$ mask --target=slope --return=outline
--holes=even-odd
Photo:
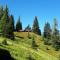
[[[15,36],[16,36],[14,41],[6,38],[0,37],[0,48],[7,49],[9,52],[10,50],[10,52],[12,56],[13,57],[17,60],[29,60],[27,58],[29,55],[29,53],[32,57],[33,58],[37,60],[58,60],[57,55],[56,56],[52,54],[51,55],[48,50],[48,53],[47,50],[45,50],[46,46],[43,44],[43,40],[42,37],[39,36],[33,33],[30,33],[31,38],[34,34],[36,41],[39,41],[37,43],[40,45],[37,50],[35,50],[31,47],[32,39],[27,38],[28,34],[27,32],[15,32]],[[7,44],[9,45],[6,45],[2,44],[2,40],[3,42],[5,38],[7,40]],[[51,49],[50,52],[52,52]],[[54,49],[53,51],[55,52]],[[57,52],[56,51],[56,53],[57,53]]]

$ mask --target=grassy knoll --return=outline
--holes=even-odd
[[[28,36],[28,33],[26,32],[15,32],[15,36],[16,36],[14,41],[6,38],[0,37],[0,48],[6,49],[6,50],[10,51],[10,53],[12,56],[13,57],[17,60],[29,60],[27,58],[30,54],[32,57],[33,58],[36,60],[59,60],[58,57],[60,55],[58,50],[58,53],[57,51],[53,51],[55,50],[51,47],[46,45],[44,45],[43,40],[43,38],[33,33],[30,33],[30,38],[31,36],[30,40],[27,36]],[[36,44],[37,42],[39,46],[37,50],[35,50],[31,47],[32,43],[32,38],[33,34],[35,36]],[[5,38],[7,41],[7,45],[2,44],[2,40],[3,42]],[[49,50],[46,49],[48,46]]]

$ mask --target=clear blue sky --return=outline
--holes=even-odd
[[[59,25],[58,26],[59,30],[60,28],[59,24],[60,26],[60,0],[0,0],[0,5],[3,5],[5,8],[6,3],[8,5],[10,14],[13,14],[14,16],[15,22],[15,24],[17,20],[20,15],[22,23],[23,24],[23,28],[25,28],[29,23],[31,27],[32,26],[34,18],[34,16],[37,16],[38,18],[39,23],[40,27],[40,28],[43,32],[43,28],[46,21],[48,21],[51,25],[52,26],[53,25],[53,21],[54,17],[56,17],[58,21]]]

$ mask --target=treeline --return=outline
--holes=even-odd
[[[0,8],[0,36],[2,33],[2,36],[14,39],[14,33],[12,32],[17,31],[22,31],[22,22],[20,20],[20,15],[16,23],[16,26],[14,26],[14,17],[11,13],[11,15],[9,14],[9,10],[7,6],[7,4],[5,8],[4,9],[1,5]],[[33,26],[32,30],[29,24],[24,30],[25,31],[33,31],[33,32],[38,34],[41,35],[41,31],[40,31],[37,17],[36,16],[33,24]]]
[[[44,31],[43,34],[44,38],[47,38],[45,39],[44,39],[44,43],[47,45],[51,45],[57,50],[59,50],[60,48],[60,34],[58,29],[58,25],[57,20],[58,19],[54,18],[53,27],[53,29],[51,29],[50,24],[47,22],[44,27]]]
[[[53,23],[53,30],[51,27],[49,22],[46,22],[44,28],[43,33],[41,33],[41,28],[40,30],[38,19],[36,15],[35,17],[32,28],[31,28],[29,24],[25,29],[26,30],[28,30],[28,32],[30,31],[35,33],[36,34],[43,36],[44,40],[43,38],[44,42],[45,45],[50,45],[56,49],[57,50],[59,50],[60,48],[60,33],[59,33],[57,20],[58,19],[54,18]],[[22,23],[20,22],[21,23],[17,22],[16,26],[21,26],[17,28],[19,29],[17,31],[21,30],[22,28]],[[33,39],[33,43],[34,45],[32,46],[37,46],[34,40],[34,37]],[[18,20],[19,22],[19,19]],[[28,35],[29,35],[30,34],[28,34]]]
[[[41,30],[40,29],[38,20],[37,16],[35,16],[32,28],[31,28],[29,24],[24,30],[25,32],[27,29],[28,33],[30,31],[35,33],[39,35],[43,35],[44,40],[44,44],[49,45],[51,45],[57,49],[55,50],[59,50],[60,48],[60,34],[58,28],[58,24],[56,18],[54,20],[53,24],[53,28],[52,30],[49,22],[46,22],[44,27],[43,34],[41,34]],[[0,10],[0,36],[2,33],[2,36],[9,38],[14,39],[14,31],[21,31],[23,29],[22,26],[22,22],[20,20],[20,16],[18,19],[16,23],[16,26],[14,26],[14,17],[11,13],[11,15],[9,14],[9,10],[7,6],[7,4],[5,8],[4,9],[1,5]]]
[[[24,31],[28,30],[28,32],[30,31],[35,33],[36,34],[43,36],[44,40],[43,38],[44,42],[45,45],[50,45],[56,49],[57,50],[59,50],[60,48],[60,33],[59,33],[57,20],[58,19],[54,18],[53,23],[53,30],[51,27],[49,22],[46,22],[44,28],[43,33],[41,33],[41,29],[40,29],[38,20],[37,16],[35,16],[32,28],[31,29],[30,25],[27,26]],[[16,23],[16,28],[17,30],[15,31],[18,31],[22,29],[22,22],[21,24],[20,19],[19,17],[17,24]],[[37,46],[33,37],[33,43],[32,41],[33,46]],[[20,23],[19,24],[19,22],[20,22]],[[29,35],[30,34],[28,34],[28,35]]]
[[[42,35],[41,33],[41,30],[39,29],[39,25],[37,17],[35,17],[32,29],[32,33],[33,32],[39,35],[43,36],[44,44],[46,45],[50,45],[56,49],[54,50],[58,51],[60,48],[60,33],[59,33],[57,20],[58,19],[54,18],[53,23],[53,27],[52,29],[49,22],[46,22],[44,28]],[[47,49],[48,49],[48,48],[47,47]]]

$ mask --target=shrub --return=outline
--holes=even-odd
[[[7,40],[5,38],[2,43],[2,44],[7,45]]]
[[[29,54],[30,55],[26,58],[29,60],[36,60]]]
[[[47,46],[46,49],[46,50],[50,50]]]
[[[32,41],[32,47],[33,49],[37,49],[38,46],[33,36]]]

